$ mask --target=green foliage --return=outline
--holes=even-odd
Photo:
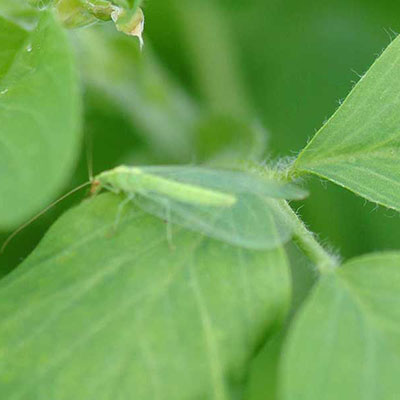
[[[398,379],[400,372],[400,338],[399,334],[400,318],[400,253],[379,253],[358,258],[345,263],[340,269],[321,278],[301,311],[295,320],[287,341],[282,372],[282,399],[314,400],[353,399],[396,399],[400,390],[400,383]]]
[[[347,0],[320,3],[288,1],[280,5],[260,0],[252,2],[153,0],[144,3],[148,30],[144,50],[128,35],[141,36],[143,18],[140,1],[129,0],[0,1],[0,230],[12,230],[57,198],[58,194],[87,181],[87,160],[91,177],[90,198],[73,208],[71,198],[20,233],[0,257],[0,335],[0,399],[100,400],[122,399],[207,400],[395,399],[399,398],[400,348],[399,292],[400,256],[397,252],[371,252],[398,248],[400,199],[399,145],[400,39],[395,39],[296,159],[269,160],[278,153],[293,155],[323,118],[333,110],[333,99],[347,94],[350,68],[365,69],[386,41],[375,32],[400,13],[400,5],[354,0],[354,11]],[[393,210],[373,213],[342,187]],[[295,181],[298,176],[320,176],[338,184],[323,191],[316,181]],[[328,238],[339,249],[334,255],[306,226]],[[302,201],[305,224],[294,211]],[[299,183],[311,190],[309,199],[302,200],[306,191],[298,188]],[[84,156],[80,155],[80,139],[85,135]]]
[[[0,67],[0,117],[1,121],[0,134],[1,143],[0,154],[0,175],[2,183],[0,187],[0,228],[9,228],[26,220],[28,216],[44,207],[59,191],[69,176],[76,157],[80,136],[80,102],[74,58],[70,45],[65,33],[49,12],[43,12],[36,27],[31,30],[26,30],[5,18],[0,18],[1,34],[6,44],[2,49]]]
[[[226,245],[181,229],[174,229],[172,235],[173,247],[168,243],[165,224],[133,207],[126,208],[120,224],[115,228],[115,217],[122,199],[109,193],[85,202],[61,218],[52,228],[37,250],[11,275],[0,286],[0,311],[2,318],[0,329],[0,391],[3,398],[36,399],[104,399],[119,398],[162,399],[205,398],[228,399],[233,391],[240,390],[250,357],[265,334],[279,327],[287,311],[290,298],[290,277],[284,249],[263,252],[246,250]]]
[[[291,184],[283,184],[249,174],[204,168],[185,167],[133,167],[121,166],[104,172],[94,178],[98,190],[104,188],[117,193],[124,193],[129,201],[133,202],[148,212],[168,221],[228,243],[251,249],[272,249],[289,240],[292,236],[293,226],[282,199],[303,199],[307,193]]]
[[[389,47],[357,85],[336,113],[317,134],[298,158],[294,166],[294,172],[308,171],[327,178],[351,190],[372,201],[400,211],[400,169],[398,168],[400,152],[400,115],[398,111],[400,107],[400,38],[397,38]]]

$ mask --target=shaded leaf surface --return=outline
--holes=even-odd
[[[15,271],[0,283],[0,394],[2,398],[36,400],[47,398],[93,400],[134,398],[141,399],[228,399],[232,390],[239,390],[251,356],[264,335],[279,325],[288,309],[290,278],[283,249],[265,252],[256,252],[230,246],[178,228],[173,230],[174,249],[168,244],[165,223],[132,207],[126,207],[120,223],[115,229],[115,218],[122,199],[110,193],[88,201],[68,213],[57,222],[35,252]]]
[[[364,400],[377,399],[394,400],[398,398],[400,391],[400,383],[398,378],[400,374],[400,253],[383,253],[358,258],[347,263],[336,272],[322,277],[314,292],[295,322],[288,340],[283,369],[283,399],[288,400]]]
[[[0,58],[0,229],[14,226],[42,208],[57,192],[63,184],[71,169],[78,149],[80,109],[79,98],[74,60],[66,35],[50,13],[42,12],[37,28],[26,30],[3,18],[0,18],[0,35],[8,37],[2,42]]]
[[[295,170],[312,172],[345,187],[370,200],[388,207],[400,210],[400,92],[400,38],[397,38],[388,48],[356,86],[344,103],[329,121],[316,135],[299,157],[295,164]]]
[[[277,392],[277,388],[279,365],[283,339],[283,335],[276,334],[266,342],[263,348],[253,361],[249,374],[247,389],[244,398],[246,400],[279,400]]]

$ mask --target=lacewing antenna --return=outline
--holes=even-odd
[[[92,136],[87,133],[85,134],[86,154],[86,159],[89,181],[93,181],[93,143]]]
[[[85,187],[90,185],[94,182],[89,181],[84,183],[73,189],[52,203],[39,213],[26,222],[15,230],[6,240],[3,244],[0,249],[0,254],[3,254],[6,248],[11,241],[22,231],[27,227],[34,222],[52,208],[67,198],[71,195]]]
[[[0,255],[3,254],[6,248],[11,241],[22,231],[27,227],[34,222],[48,211],[71,195],[87,186],[91,185],[90,194],[95,195],[99,191],[100,187],[100,182],[94,179],[93,174],[93,144],[92,137],[87,134],[85,135],[86,153],[86,159],[89,178],[89,181],[86,182],[73,189],[52,203],[36,215],[15,230],[6,240],[3,244],[0,249]]]

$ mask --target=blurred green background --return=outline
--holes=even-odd
[[[234,164],[244,159],[266,160],[295,156],[345,97],[353,85],[400,30],[400,3],[387,0],[284,1],[272,0],[194,0],[186,2],[175,0],[147,0],[144,5],[146,16],[146,47],[140,55],[136,40],[116,33],[114,27],[109,24],[71,33],[79,56],[85,105],[85,134],[84,149],[88,148],[87,140],[94,144],[88,149],[93,155],[95,171],[100,171],[123,162],[140,164],[165,163],[210,162],[221,165]],[[294,205],[312,230],[326,243],[346,258],[372,251],[398,248],[400,233],[400,218],[395,212],[375,207],[345,190],[312,177],[306,183],[312,194],[304,203]],[[1,262],[1,273],[9,271],[32,249],[48,226],[75,199],[71,199],[26,230],[11,244]],[[80,164],[67,189],[87,179],[87,169],[83,150]]]
[[[262,162],[295,157],[326,119],[334,112],[356,82],[400,30],[400,3],[390,0],[328,0],[324,1],[264,0],[147,0],[144,5],[146,19],[145,48],[140,54],[137,41],[116,32],[112,24],[105,24],[70,33],[78,56],[85,108],[84,115],[84,136],[80,160],[64,190],[70,189],[88,179],[86,153],[92,154],[95,173],[122,163],[138,164],[207,162],[216,165],[240,165],[245,159]],[[310,177],[305,183],[311,194],[306,201],[293,204],[309,227],[322,241],[345,259],[372,251],[400,249],[400,219],[397,213],[374,205],[335,185]],[[67,208],[86,197],[84,192],[75,195],[37,221],[14,240],[0,259],[0,276],[6,274],[26,257],[52,222]],[[273,358],[277,356],[281,339],[277,337],[265,350],[266,358],[260,373],[265,378],[268,363],[274,368]],[[254,398],[274,398],[272,383],[269,394],[255,389]],[[0,241],[9,234],[5,232],[0,235]],[[298,286],[307,288],[307,282]]]

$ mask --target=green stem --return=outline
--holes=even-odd
[[[301,250],[316,266],[320,274],[330,272],[339,265],[339,261],[337,257],[328,253],[318,241],[313,233],[308,230],[303,222],[299,218],[289,205],[284,201],[284,208],[290,218],[294,230],[293,235],[293,240]]]

